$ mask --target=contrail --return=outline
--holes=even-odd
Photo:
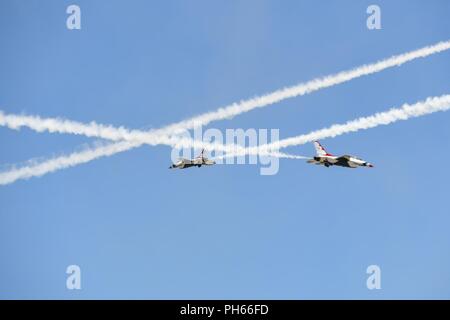
[[[344,134],[372,128],[382,125],[387,125],[401,120],[405,120],[426,115],[440,111],[446,111],[450,109],[450,95],[444,95],[437,97],[430,97],[423,101],[411,105],[405,104],[399,108],[393,108],[388,111],[377,113],[373,115],[356,119],[343,124],[335,124],[327,128],[310,132],[310,133],[289,138],[261,146],[233,152],[230,156],[241,156],[247,154],[267,153],[271,150],[277,150],[291,146],[295,146],[305,144],[317,140],[327,138],[332,138]]]
[[[92,122],[87,125],[79,122],[54,118],[42,118],[34,116],[16,115],[6,115],[0,111],[0,125],[15,129],[25,126],[40,132],[44,131],[85,135],[89,137],[95,137],[118,141],[123,140],[128,140],[132,141],[139,140],[145,143],[153,144],[152,140],[156,136],[179,134],[183,131],[206,125],[214,121],[223,120],[254,109],[268,106],[286,99],[304,95],[318,90],[340,84],[362,76],[378,72],[391,67],[398,66],[414,59],[421,58],[450,49],[450,41],[444,41],[437,44],[392,57],[372,64],[365,65],[346,71],[320,78],[272,92],[264,95],[239,102],[198,116],[147,132],[136,130],[129,130],[123,127],[117,128],[102,125]]]
[[[226,151],[231,150],[220,143],[209,143],[175,135],[169,136],[156,133],[159,130],[150,131],[130,130],[126,128],[100,124],[93,122],[86,124],[79,122],[70,120],[54,118],[42,118],[37,116],[6,114],[0,111],[0,126],[5,126],[12,129],[19,129],[22,127],[27,127],[38,132],[65,133],[93,137],[122,142],[126,141],[130,142],[130,148],[145,144],[154,145],[167,145],[172,147],[205,148],[213,150]],[[121,148],[117,148],[117,152],[119,152],[127,150],[123,143],[121,143]],[[236,146],[237,149],[244,150],[244,147]],[[98,155],[104,156],[103,152]]]
[[[66,120],[52,119],[47,119],[43,122],[35,122],[33,117],[9,115],[9,121],[4,120],[5,115],[1,113],[0,125],[16,128],[27,126],[35,130],[42,131],[82,134],[92,137],[110,137],[106,139],[118,141],[123,140],[129,140],[128,144],[121,141],[116,147],[116,151],[110,151],[106,155],[103,149],[98,149],[98,157],[108,156],[140,146],[144,143],[159,144],[158,140],[170,139],[169,135],[178,134],[184,130],[206,125],[213,121],[226,119],[245,112],[270,105],[285,99],[303,95],[325,88],[349,81],[356,78],[378,72],[391,67],[397,66],[410,61],[450,49],[450,41],[444,41],[437,44],[399,55],[371,64],[361,66],[348,71],[341,72],[337,74],[315,79],[305,83],[275,91],[271,93],[229,105],[212,112],[206,113],[159,129],[146,132],[135,130],[128,130],[124,128],[115,128],[108,126],[99,126],[93,122],[86,126],[82,124]],[[81,164],[96,159],[94,148],[90,153],[89,160],[79,158]],[[63,167],[75,166],[78,158],[72,153],[72,163]],[[59,121],[65,122],[61,127]],[[157,142],[148,143],[152,139]],[[135,142],[141,139],[145,142]],[[110,150],[114,149],[111,144]]]
[[[14,168],[8,171],[0,172],[0,185],[10,184],[20,179],[27,179],[31,177],[38,177],[52,172],[88,162],[101,157],[111,156],[116,153],[125,151],[143,144],[155,145],[162,144],[174,147],[208,148],[209,150],[230,151],[230,150],[242,152],[245,148],[236,144],[231,150],[231,147],[218,143],[210,143],[179,136],[169,136],[154,134],[150,132],[135,130],[129,130],[123,127],[117,128],[111,126],[107,126],[93,122],[86,124],[74,121],[54,118],[42,118],[37,116],[15,115],[4,114],[0,110],[0,125],[15,129],[25,126],[39,132],[43,131],[84,135],[90,137],[94,137],[107,139],[120,142],[92,149],[88,149],[81,152],[75,152],[69,155],[57,157],[41,163],[34,163],[18,168]],[[294,156],[278,152],[264,152],[264,154],[282,158],[287,158],[296,159],[300,156]]]
[[[421,58],[450,49],[450,41],[444,41],[436,44],[402,54],[374,63],[365,65],[346,71],[341,72],[336,74],[314,79],[310,81],[275,91],[261,96],[246,100],[241,101],[219,109],[215,111],[210,112],[170,125],[160,131],[165,134],[175,134],[180,131],[206,125],[213,121],[228,119],[240,114],[253,110],[253,109],[268,106],[286,99],[304,95],[322,89],[346,82],[359,77],[372,74],[392,67],[399,66],[414,59]]]
[[[281,158],[290,159],[312,159],[312,157],[297,155],[288,154],[279,152],[265,149],[266,150],[252,151],[252,154],[256,154],[260,156],[268,156]],[[248,150],[242,147],[242,151],[238,151],[238,153],[229,151],[229,153],[211,158],[209,159],[214,160],[220,160],[222,159],[235,157],[240,153],[241,155],[250,154],[247,152],[243,150]]]
[[[11,169],[4,172],[0,172],[0,185],[7,185],[21,179],[28,179],[32,177],[37,177],[62,169],[71,167],[80,164],[85,163],[97,158],[109,156],[113,154],[127,150],[132,145],[133,147],[140,145],[140,143],[134,142],[123,141],[118,143],[111,143],[92,149],[87,149],[83,151],[57,157],[41,162],[32,163],[21,167]],[[278,152],[267,152],[263,151],[261,155],[268,155],[282,158],[297,159],[308,159],[310,158],[295,155],[291,155]],[[215,159],[224,158],[222,156],[214,158]]]
[[[336,124],[324,129],[313,131],[307,134],[285,139],[272,143],[253,148],[248,148],[243,150],[237,150],[235,146],[226,146],[229,153],[216,159],[227,157],[241,156],[247,154],[256,154],[269,155],[290,158],[303,159],[308,157],[288,155],[271,151],[286,147],[300,145],[317,140],[326,138],[335,137],[343,134],[376,127],[382,125],[387,125],[402,120],[407,120],[411,118],[418,117],[440,111],[446,111],[450,109],[450,95],[443,95],[438,97],[432,97],[428,98],[424,101],[410,105],[406,104],[399,108],[394,108],[388,111],[377,113],[371,116],[359,118],[348,122],[344,124]],[[132,142],[122,141],[95,149],[56,158],[47,161],[39,164],[23,167],[0,173],[0,185],[11,183],[19,179],[24,179],[36,176],[40,176],[50,172],[87,162],[102,156],[108,156],[114,153],[127,149],[130,144],[139,145],[141,142]]]

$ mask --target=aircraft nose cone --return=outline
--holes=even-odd
[[[368,168],[369,167],[372,168],[375,166],[373,164],[369,163],[367,163]]]

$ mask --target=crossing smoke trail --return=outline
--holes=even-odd
[[[240,114],[259,108],[271,105],[286,99],[304,95],[322,89],[346,82],[359,77],[376,73],[391,67],[398,66],[418,58],[421,58],[450,49],[450,41],[444,41],[431,46],[426,47],[403,54],[398,55],[372,64],[365,65],[346,71],[316,79],[269,93],[264,95],[232,104],[214,111],[210,112],[167,126],[160,131],[164,134],[175,134],[180,131],[206,125],[213,121],[228,119]]]
[[[112,151],[105,154],[102,149],[98,149],[98,157],[110,156],[118,152],[122,152],[139,146],[156,137],[164,138],[160,136],[178,134],[184,130],[206,125],[213,121],[227,119],[244,112],[270,105],[285,99],[303,95],[325,88],[349,81],[356,78],[378,72],[391,67],[398,66],[414,59],[421,58],[450,49],[450,41],[444,41],[437,44],[399,55],[371,64],[361,66],[357,68],[347,71],[317,79],[301,84],[283,89],[258,97],[232,104],[214,111],[155,130],[147,132],[143,132],[135,130],[129,131],[123,128],[118,128],[118,131],[111,132],[103,130],[111,127],[97,129],[95,122],[85,126],[72,128],[70,121],[64,123],[62,127],[57,126],[59,119],[46,119],[49,121],[42,123],[33,123],[25,121],[18,116],[14,119],[16,124],[8,124],[0,118],[0,125],[6,125],[12,128],[19,128],[22,126],[27,126],[38,131],[62,132],[66,133],[83,134],[90,136],[99,137],[102,132],[117,138],[111,140],[122,140],[116,137],[120,135],[123,140],[128,140],[124,137],[129,137],[128,147],[125,143],[120,142],[120,147],[116,148],[117,152]],[[79,162],[84,163],[96,159],[95,152],[95,148],[90,155],[89,160]],[[78,158],[73,156],[71,166],[75,166]],[[134,142],[141,139],[145,141],[142,143]],[[3,118],[5,114],[0,114]],[[37,128],[32,126],[36,124]],[[111,150],[115,149],[111,146]]]
[[[406,104],[399,108],[394,108],[388,111],[377,113],[371,116],[359,118],[348,122],[344,124],[336,124],[329,127],[302,135],[285,139],[272,143],[260,146],[257,148],[248,148],[244,150],[236,151],[229,156],[239,156],[247,154],[254,154],[271,150],[277,150],[291,146],[295,146],[305,144],[309,142],[326,138],[333,138],[343,134],[373,128],[382,125],[387,125],[399,121],[422,116],[440,111],[446,111],[450,109],[450,95],[444,95],[437,97],[429,97],[424,101],[416,103],[412,105]]]
[[[296,160],[313,159],[310,157],[288,154],[277,152],[262,150],[261,151],[257,151],[252,154],[257,154],[261,156],[269,156],[288,159],[298,159]],[[234,153],[230,153],[228,154],[227,154],[211,158],[211,160],[218,160],[228,158],[236,157],[238,154]],[[241,154],[248,154],[245,152],[241,152]]]
[[[439,97],[431,97],[422,102],[418,102],[412,105],[406,104],[399,108],[394,108],[388,111],[377,113],[371,116],[366,117],[362,117],[344,124],[336,124],[329,127],[306,134],[282,140],[254,148],[248,148],[244,150],[238,150],[233,146],[226,146],[225,150],[229,152],[225,157],[232,156],[238,156],[248,154],[266,154],[277,155],[277,153],[270,153],[271,150],[304,144],[315,140],[333,137],[347,133],[376,127],[382,125],[387,125],[395,122],[425,115],[440,111],[445,111],[450,109],[450,95],[443,95]],[[8,184],[20,179],[25,179],[34,176],[40,176],[46,173],[89,161],[98,156],[98,150],[102,151],[102,156],[107,156],[124,150],[116,150],[117,146],[126,149],[131,142],[123,141],[117,143],[95,149],[69,155],[49,160],[43,163],[20,168],[15,168],[9,171],[0,173],[0,185]],[[287,157],[303,159],[305,157],[287,155]],[[134,142],[134,146],[140,144],[139,142]]]
[[[5,185],[10,184],[20,179],[27,179],[33,177],[38,177],[58,170],[68,168],[80,164],[85,163],[97,158],[109,156],[115,153],[125,151],[131,145],[136,146],[141,143],[131,143],[127,141],[123,141],[118,143],[112,143],[93,149],[89,149],[79,152],[75,152],[71,154],[53,158],[40,163],[34,163],[18,168],[13,168],[4,172],[0,172],[0,185]],[[277,152],[271,152],[269,153],[264,151],[260,154],[273,156],[281,158],[296,159],[308,159],[310,158],[294,155],[290,155]],[[212,158],[215,160],[224,158],[224,156]]]

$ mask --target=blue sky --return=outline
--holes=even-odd
[[[233,165],[177,171],[166,170],[170,162],[170,148],[164,146],[140,148],[41,177],[0,187],[0,298],[103,298],[198,299],[236,298],[307,299],[450,298],[450,212],[448,208],[450,113],[438,113],[424,117],[322,141],[335,154],[353,153],[376,164],[373,170],[328,169],[305,164],[302,160],[282,160],[277,176],[261,176],[256,165]],[[242,1],[4,1],[0,2],[0,31],[2,46],[0,57],[0,109],[12,113],[21,112],[139,128],[155,128],[253,96],[450,39],[449,1]],[[337,86],[210,125],[215,128],[279,128],[282,139],[393,107],[449,92],[450,53],[445,52]],[[93,140],[82,137],[32,132],[26,128],[18,132],[0,128],[1,166],[70,152]],[[82,269],[82,290],[67,291],[65,268],[74,263]],[[82,30],[66,29],[66,7],[74,2],[82,8]],[[366,29],[366,7],[374,3],[381,7],[382,30]],[[382,267],[381,290],[366,289],[366,268],[373,263]],[[297,154],[314,154],[312,144],[285,150]]]

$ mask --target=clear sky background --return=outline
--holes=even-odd
[[[0,298],[183,298],[187,299],[246,298],[292,299],[315,298],[371,299],[390,298],[450,298],[450,217],[449,202],[450,113],[440,113],[322,141],[332,154],[353,153],[375,164],[375,169],[327,168],[309,165],[301,160],[282,160],[277,176],[261,176],[256,165],[226,165],[190,170],[170,171],[170,147],[143,147],[41,177],[0,187]],[[260,1],[20,1],[4,0],[0,2],[0,110],[104,123],[135,128],[157,128],[246,98],[450,39],[450,1]],[[450,52],[445,52],[365,77],[210,125],[215,128],[279,128],[281,139],[434,96],[450,93]],[[68,153],[93,140],[82,137],[0,129],[0,162],[4,168],[11,164]],[[82,8],[82,29],[71,31],[66,28],[66,7],[74,2]],[[65,268],[74,263],[82,269],[82,290],[67,291]],[[382,9],[382,31],[366,29],[366,8],[376,2]],[[366,289],[366,268],[373,263],[382,267],[381,290]],[[290,153],[314,155],[312,144],[286,149]]]

